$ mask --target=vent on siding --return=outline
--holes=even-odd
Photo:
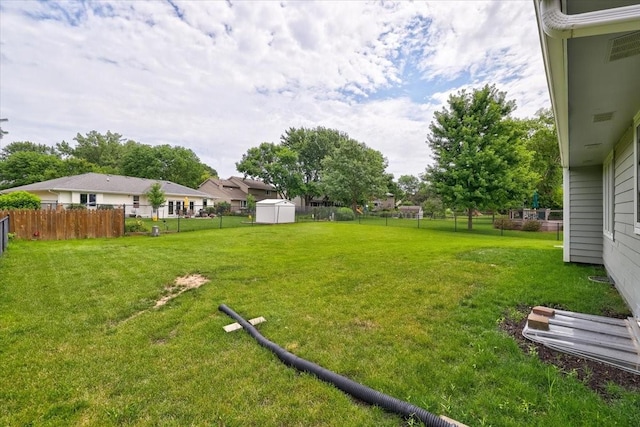
[[[611,40],[610,43],[609,55],[608,60],[613,61],[640,54],[640,30]]]
[[[593,117],[593,123],[603,122],[612,120],[614,113],[615,112],[605,112],[607,113],[602,113],[594,114]]]

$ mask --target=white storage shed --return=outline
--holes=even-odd
[[[274,224],[285,223],[291,223],[295,222],[295,205],[290,201],[282,199],[266,199],[256,203],[256,215],[255,217],[256,223]]]

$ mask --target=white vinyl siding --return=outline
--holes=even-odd
[[[570,242],[568,257],[568,261],[573,262],[592,264],[602,264],[603,236],[603,219],[602,166],[590,167],[570,168],[568,175],[570,221],[568,225],[568,231]]]
[[[614,238],[613,230],[614,220],[614,185],[615,171],[613,159],[613,150],[610,155],[605,160],[603,167],[603,234],[610,239]]]

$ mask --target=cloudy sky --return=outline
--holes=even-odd
[[[9,133],[1,142],[23,141],[52,144],[95,130],[104,134],[108,129],[141,143],[178,145],[190,148],[224,178],[237,173],[234,165],[248,149],[262,142],[277,142],[287,128],[322,126],[337,129],[383,153],[389,161],[388,171],[396,175],[422,173],[431,160],[426,141],[434,111],[442,109],[451,93],[493,83],[517,103],[516,117],[528,117],[549,104],[532,0],[392,2],[331,1],[314,2],[238,1],[43,1],[3,0],[0,4],[0,117],[10,119],[2,125]]]

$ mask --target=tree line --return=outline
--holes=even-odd
[[[166,145],[151,146],[131,140],[126,140],[119,134],[108,131],[105,135],[92,130],[85,135],[77,134],[73,144],[63,141],[53,146],[25,141],[11,142],[0,151],[0,189],[11,188],[61,177],[94,172],[170,181],[196,189],[205,179],[217,175],[216,170],[201,162],[197,155],[191,150],[183,147]]]
[[[281,137],[280,143],[263,142],[259,146],[250,148],[236,164],[236,169],[247,177],[259,179],[274,186],[280,195],[289,200],[299,196],[304,199],[307,206],[313,198],[325,198],[354,208],[386,192],[388,181],[392,180],[392,176],[386,173],[387,161],[381,153],[349,137],[347,133],[322,127],[308,128],[289,128]]]
[[[518,119],[511,116],[517,105],[494,86],[486,86],[470,91],[463,90],[449,97],[447,105],[435,113],[426,142],[432,150],[434,162],[419,176],[403,175],[396,179],[386,171],[387,160],[382,153],[338,130],[323,127],[307,128],[288,128],[278,142],[264,142],[248,150],[236,164],[237,171],[249,177],[271,184],[283,198],[292,199],[299,196],[309,205],[310,200],[319,198],[337,202],[355,209],[391,192],[401,204],[421,205],[426,212],[442,212],[447,208],[468,213],[470,228],[472,216],[478,210],[503,210],[516,207],[532,207],[535,198],[540,207],[557,208],[562,207],[562,173],[554,119],[550,110],[541,110],[532,118]],[[191,149],[166,145],[152,146],[125,139],[119,134],[108,132],[103,135],[93,130],[85,135],[77,134],[74,146],[64,141],[54,147],[30,142],[13,142],[0,151],[0,189],[13,187],[69,175],[96,172],[172,181],[195,189],[209,177],[218,176],[214,169],[202,163]]]
[[[420,176],[403,175],[396,179],[385,171],[388,162],[380,152],[352,139],[345,133],[338,130],[321,127],[311,128],[290,128],[281,137],[279,143],[265,142],[248,150],[236,165],[238,171],[249,177],[260,179],[274,186],[284,198],[303,197],[307,203],[312,199],[324,197],[354,208],[391,193],[402,204],[422,205],[426,212],[443,212],[446,208],[468,212],[470,228],[472,215],[479,210],[502,210],[515,207],[532,207],[535,198],[540,207],[557,208],[562,207],[562,174],[554,120],[550,110],[540,110],[534,118],[518,119],[511,116],[517,105],[494,87],[488,85],[470,92],[462,91],[450,96],[447,106],[435,113],[426,142],[432,150],[434,161]]]

